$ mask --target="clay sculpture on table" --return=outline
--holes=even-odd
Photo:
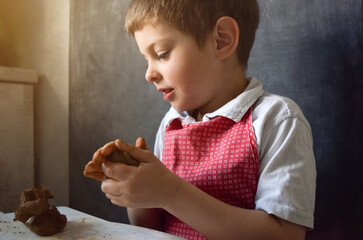
[[[47,200],[53,198],[53,196],[49,190],[41,186],[36,187],[38,188],[29,189],[24,191],[21,195],[21,203],[15,212],[15,216],[14,221],[20,221],[26,225],[31,231],[40,236],[47,236],[55,234],[63,230],[67,222],[67,219],[65,215],[60,214],[56,207],[52,205],[51,207]]]

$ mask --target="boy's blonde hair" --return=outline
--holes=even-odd
[[[259,22],[259,10],[257,0],[132,0],[127,11],[125,26],[128,33],[133,36],[136,31],[141,30],[147,24],[155,24],[159,22],[165,22],[171,24],[181,31],[194,37],[199,47],[202,47],[206,39],[212,32],[219,18],[226,16],[232,17],[238,24],[240,32],[239,43],[237,50],[238,59],[242,66],[247,67],[247,63],[249,58],[250,52],[254,42],[256,32]]]

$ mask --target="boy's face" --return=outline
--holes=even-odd
[[[221,78],[217,73],[220,66],[215,56],[214,45],[211,36],[206,42],[202,48],[199,48],[194,38],[179,31],[175,28],[168,24],[159,23],[154,26],[150,25],[146,25],[142,30],[135,32],[135,38],[141,53],[147,60],[148,66],[145,77],[147,81],[154,83],[158,91],[163,93],[164,100],[169,101],[176,110],[181,111],[188,111],[197,110],[202,113],[214,111],[214,107],[217,103],[218,99],[218,91],[223,85]]]

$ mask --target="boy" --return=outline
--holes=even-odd
[[[127,207],[131,224],[157,229],[191,239],[304,239],[307,229],[313,228],[313,218],[316,174],[310,127],[297,105],[289,99],[263,92],[261,83],[256,78],[246,78],[245,74],[250,51],[252,47],[259,19],[258,6],[256,0],[135,0],[130,3],[126,19],[126,30],[135,37],[141,53],[148,63],[145,79],[155,84],[156,88],[172,106],[162,121],[157,135],[154,154],[147,150],[136,147],[143,145],[140,138],[134,147],[118,140],[107,144],[96,152],[93,159],[103,163],[101,175],[107,176],[102,182],[101,189],[114,204]],[[107,162],[104,158],[116,150],[129,152],[131,156],[141,162],[138,167]]]

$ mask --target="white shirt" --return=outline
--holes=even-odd
[[[207,121],[217,116],[224,116],[238,123],[249,108],[252,107],[252,118],[260,161],[259,178],[255,201],[256,208],[277,216],[283,219],[312,229],[314,221],[313,215],[315,204],[316,170],[311,129],[300,108],[290,99],[272,94],[264,93],[261,83],[255,78],[251,78],[247,87],[244,92],[214,112],[205,114],[202,121]],[[154,153],[161,160],[162,156],[165,129],[173,119],[179,118],[185,123],[197,121],[185,112],[178,112],[172,106],[164,117],[157,132]]]

